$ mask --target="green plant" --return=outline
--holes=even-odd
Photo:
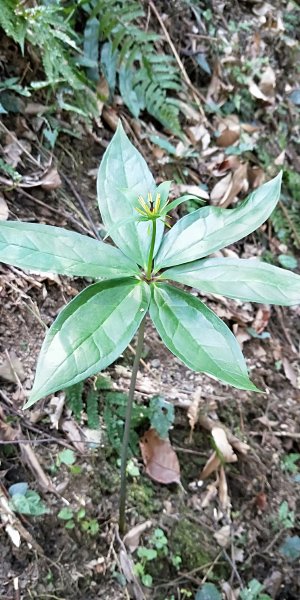
[[[21,514],[28,516],[41,516],[48,513],[49,510],[37,492],[28,489],[28,483],[19,483],[11,486],[9,490],[11,498],[9,503],[12,510]]]
[[[65,507],[58,512],[58,518],[65,521],[65,529],[73,529],[79,527],[81,531],[85,532],[89,535],[93,536],[97,534],[99,530],[99,525],[96,519],[86,517],[86,510],[82,507],[76,511],[69,507]]]
[[[149,538],[147,546],[139,546],[137,550],[139,561],[135,563],[135,572],[140,577],[143,584],[147,587],[152,587],[153,577],[148,573],[149,563],[157,559],[169,557],[172,565],[177,569],[178,569],[181,563],[181,557],[178,555],[173,555],[170,551],[168,545],[168,540],[161,528],[156,528],[150,538]]]
[[[106,93],[102,94],[97,90],[97,84],[101,73],[105,76],[111,98],[117,85],[125,103],[134,117],[138,117],[141,111],[145,110],[166,127],[176,133],[180,133],[179,114],[180,104],[170,95],[170,91],[181,90],[183,86],[176,62],[172,56],[158,50],[159,35],[152,31],[145,31],[140,25],[140,19],[145,17],[145,12],[140,2],[136,0],[97,0],[64,3],[60,0],[53,2],[38,3],[37,6],[28,7],[18,0],[0,0],[0,25],[9,37],[19,44],[24,54],[25,42],[38,49],[42,62],[45,80],[31,82],[31,90],[50,86],[56,92],[56,101],[61,109],[74,112],[85,117],[97,117],[99,113],[98,100],[108,100]],[[16,92],[29,95],[29,91],[14,82]],[[50,132],[50,144],[55,144],[55,133]]]
[[[227,258],[202,258],[256,230],[268,217],[279,199],[281,174],[260,187],[234,210],[207,206],[183,217],[164,235],[165,221],[170,226],[169,212],[187,198],[181,198],[167,203],[171,182],[164,182],[157,187],[143,158],[130,142],[120,124],[101,162],[97,182],[99,206],[104,224],[117,247],[60,228],[23,222],[0,222],[0,260],[18,267],[102,279],[86,288],[62,310],[47,333],[38,361],[34,384],[25,407],[29,407],[42,397],[72,385],[103,370],[120,356],[138,329],[138,337],[127,404],[121,461],[120,529],[124,531],[126,476],[126,467],[133,398],[143,343],[147,311],[165,345],[191,369],[206,373],[240,389],[259,391],[249,378],[245,361],[237,341],[228,327],[198,298],[168,283],[173,281],[201,290],[247,301],[291,305],[300,302],[300,277],[286,270],[256,261]]]
[[[247,587],[240,592],[240,596],[241,600],[271,600],[271,596],[262,592],[264,587],[258,580],[254,579],[252,579],[249,583]]]
[[[289,529],[294,527],[295,521],[295,515],[294,511],[289,510],[288,502],[287,501],[283,501],[280,506],[278,512],[278,520],[281,526],[282,526],[286,529]]]

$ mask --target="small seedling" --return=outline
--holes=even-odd
[[[152,576],[148,573],[149,563],[157,559],[168,558],[173,566],[177,569],[179,568],[182,561],[181,557],[178,555],[173,555],[170,551],[168,545],[168,540],[164,532],[161,528],[156,528],[149,540],[147,546],[140,546],[137,550],[137,555],[140,560],[135,563],[135,572],[140,578],[143,584],[147,587],[151,587],[153,582]]]
[[[99,530],[99,525],[96,519],[93,519],[86,517],[86,510],[82,507],[76,511],[69,507],[65,507],[58,512],[58,518],[65,521],[65,529],[73,529],[79,527],[81,531],[85,532],[90,535],[93,536],[97,534]]]
[[[21,268],[94,278],[97,282],[88,287],[64,307],[47,333],[38,361],[34,384],[25,407],[28,408],[41,398],[77,383],[108,367],[126,348],[138,330],[138,337],[127,404],[122,451],[120,510],[119,526],[122,533],[125,527],[126,468],[133,398],[143,343],[147,311],[162,340],[169,349],[191,369],[205,373],[239,389],[259,391],[249,378],[246,363],[236,338],[222,320],[197,297],[179,288],[177,282],[203,292],[218,294],[244,301],[292,305],[300,302],[300,277],[292,272],[255,260],[213,257],[204,258],[251,233],[270,216],[280,197],[281,174],[254,191],[237,208],[227,209],[211,206],[201,208],[183,217],[164,236],[164,227],[171,225],[170,211],[191,197],[185,196],[168,203],[171,181],[163,182],[157,187],[144,159],[129,141],[120,124],[100,164],[97,186],[100,212],[107,231],[117,247],[61,228],[24,222],[0,222],[0,261]]]

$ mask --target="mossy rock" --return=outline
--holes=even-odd
[[[170,548],[174,554],[176,554],[180,556],[182,560],[181,569],[191,570],[209,564],[214,560],[216,553],[216,543],[212,536],[212,534],[203,529],[200,525],[196,525],[186,517],[184,517],[173,527],[170,539]]]
[[[141,480],[137,482],[132,482],[128,487],[128,504],[132,505],[136,510],[138,514],[146,518],[150,518],[152,514],[161,510],[161,502],[157,498],[154,493],[153,488],[149,486],[149,484]]]

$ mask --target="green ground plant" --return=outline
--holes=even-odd
[[[157,187],[144,159],[132,144],[120,124],[104,155],[99,169],[97,185],[99,207],[106,230],[117,247],[61,228],[23,222],[8,221],[0,223],[0,261],[22,268],[94,278],[97,282],[89,286],[63,308],[46,335],[38,361],[34,384],[25,408],[29,408],[41,398],[77,383],[105,369],[118,358],[138,331],[137,343],[127,404],[121,460],[120,531],[125,529],[126,468],[132,407],[137,374],[142,351],[147,313],[167,348],[193,370],[203,372],[239,389],[260,391],[249,378],[246,363],[236,338],[222,320],[197,297],[178,287],[179,283],[204,292],[219,294],[244,301],[292,305],[300,302],[300,277],[284,269],[254,260],[205,257],[251,233],[265,221],[275,208],[280,194],[281,174],[257,189],[236,208],[230,210],[207,205],[183,217],[164,235],[165,223],[170,227],[170,210],[187,200],[185,196],[168,203],[171,182],[167,181]]]

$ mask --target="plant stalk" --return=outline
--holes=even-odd
[[[149,251],[148,263],[147,267],[146,278],[149,281],[151,279],[152,267],[154,250],[156,237],[156,220],[152,220],[153,225],[151,243]]]
[[[145,314],[140,324],[138,332],[138,337],[135,356],[132,372],[126,412],[125,424],[122,444],[121,459],[121,482],[120,489],[119,512],[119,532],[124,535],[125,527],[126,490],[127,484],[126,472],[129,440],[130,433],[132,409],[137,375],[143,347],[145,327],[146,316]]]

